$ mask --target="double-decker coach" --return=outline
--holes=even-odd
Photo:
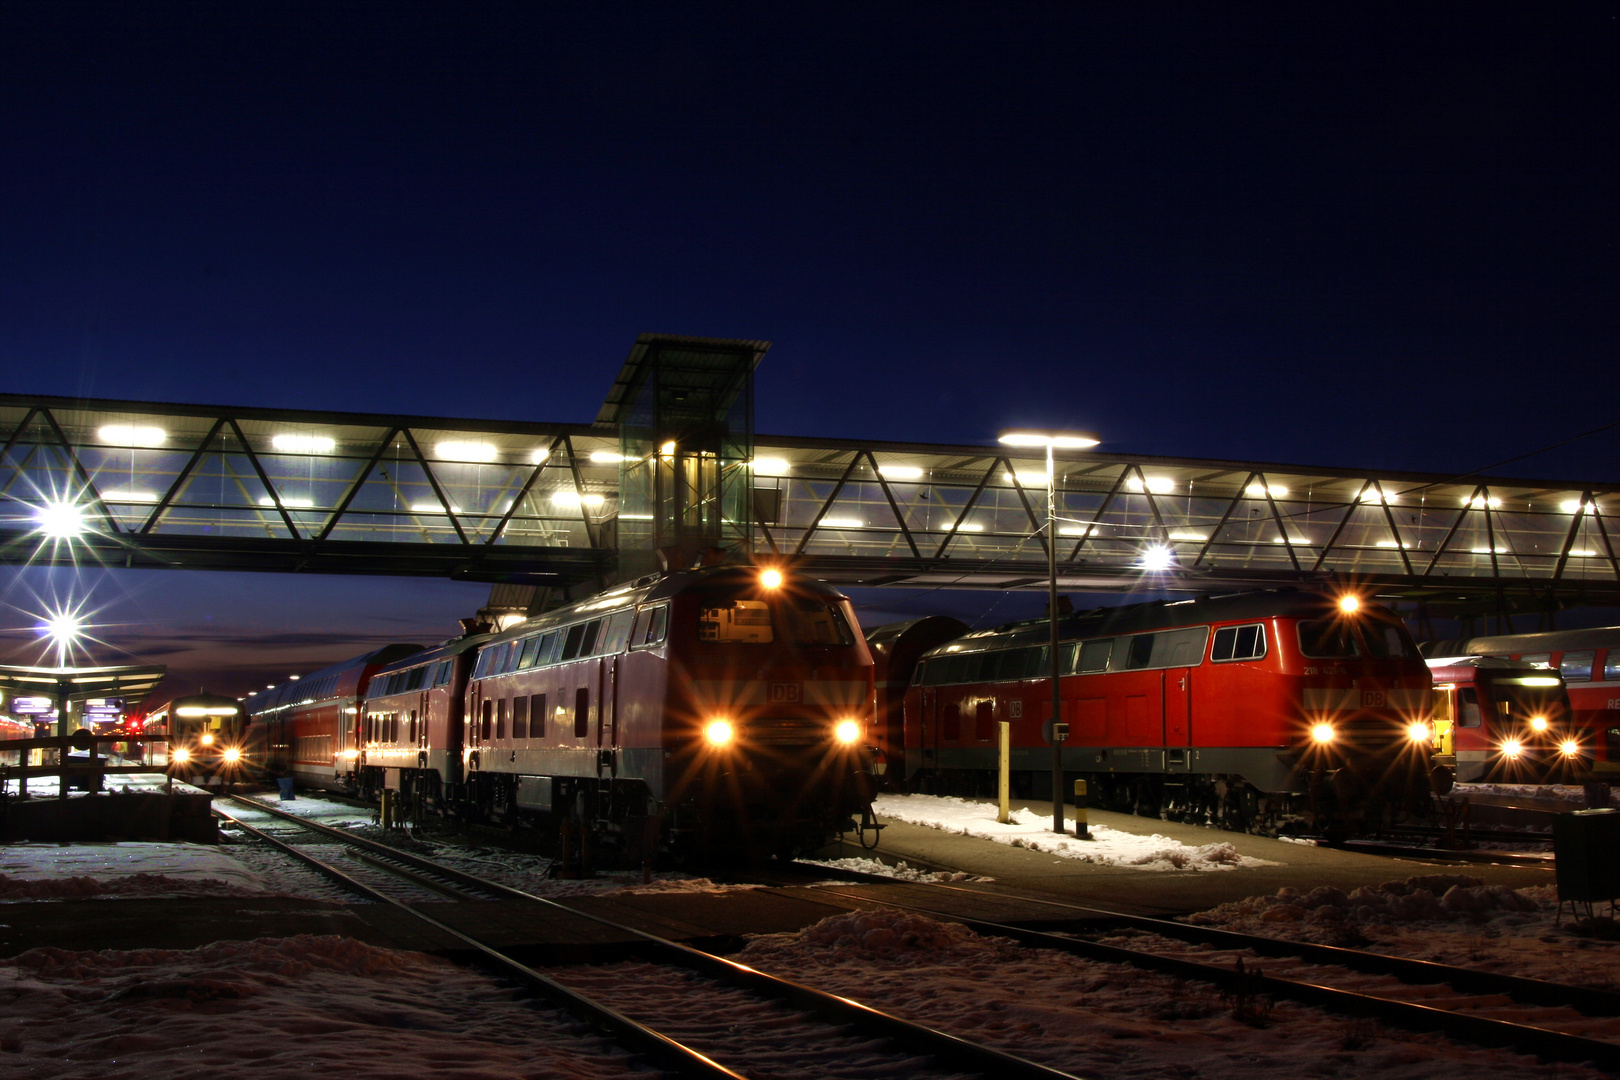
[[[398,643],[376,649],[250,696],[243,702],[252,720],[250,730],[255,762],[272,776],[292,776],[298,785],[342,792],[357,792],[360,753],[359,728],[360,709],[372,676],[385,665],[421,650],[422,645]]]
[[[1356,597],[1278,590],[1106,608],[1060,616],[1060,721],[1068,726],[1061,762],[1066,779],[1085,778],[1099,804],[1178,820],[1211,821],[1232,828],[1271,831],[1300,824],[1333,829],[1353,828],[1429,800],[1429,672],[1407,630],[1391,611]],[[1027,797],[1047,793],[1053,733],[1047,620],[1039,619],[969,634],[926,653],[913,675],[905,704],[906,770],[914,785],[988,792],[997,764],[999,722],[1011,724],[1012,768]]]

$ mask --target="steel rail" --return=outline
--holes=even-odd
[[[387,904],[437,929],[472,950],[483,963],[607,1032],[613,1039],[684,1076],[741,1080],[748,1079],[696,1050],[550,978],[397,899],[377,891],[335,867],[217,809],[217,813],[256,838],[308,864],[343,887],[381,903]],[[284,815],[308,825],[295,815]]]
[[[1009,938],[1027,946],[1057,950],[1105,962],[1121,963],[1214,984],[1231,993],[1270,995],[1352,1015],[1371,1016],[1412,1031],[1440,1031],[1448,1036],[1488,1045],[1507,1046],[1568,1063],[1593,1062],[1610,1071],[1620,1069],[1620,1044],[1530,1025],[1491,1019],[1247,970],[1223,967],[1007,925],[909,904],[880,901],[885,905],[956,922],[980,933]],[[1620,994],[1316,944],[1285,941],[1042,900],[1034,902],[1108,917],[1109,921],[1186,941],[1289,957],[1395,977],[1418,984],[1449,984],[1468,994],[1506,994],[1523,1003],[1549,1007],[1570,1006],[1590,1016],[1620,1016]],[[999,894],[930,883],[905,883],[995,897]],[[825,890],[869,905],[873,898]]]
[[[925,1052],[942,1066],[960,1071],[965,1068],[996,1077],[1027,1077],[1033,1080],[1075,1080],[1074,1075],[892,1015],[852,1000],[691,947],[593,913],[491,881],[319,824],[234,794],[231,798],[309,826],[355,846],[386,851],[389,857],[433,867],[434,872],[509,898],[526,900],[594,922],[639,940],[643,946],[670,962],[762,996],[773,998],[828,1022],[847,1025]],[[405,910],[468,942],[474,940],[401,903]],[[494,952],[479,944],[481,952]]]

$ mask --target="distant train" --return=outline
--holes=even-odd
[[[4,749],[6,742],[34,738],[36,733],[36,727],[32,719],[25,717],[16,717],[6,714],[0,714],[0,765],[15,766],[22,764],[22,752],[14,750],[8,751]]]
[[[230,697],[207,694],[180,696],[149,711],[139,722],[138,734],[134,725],[126,722],[125,728],[143,746],[142,755],[153,765],[163,765],[171,775],[202,787],[218,786],[227,787],[248,775],[247,736],[248,716],[242,702]]]
[[[1428,656],[1491,656],[1544,665],[1559,675],[1566,689],[1571,712],[1570,729],[1589,759],[1592,777],[1610,782],[1620,777],[1620,626],[1509,635],[1485,636],[1427,643],[1422,648]]]
[[[1571,783],[1590,776],[1593,761],[1591,741],[1575,723],[1564,681],[1555,670],[1522,661],[1479,656],[1454,656],[1427,659],[1434,685],[1432,710],[1436,737],[1435,764],[1462,782],[1526,783]]]
[[[848,600],[822,583],[768,567],[722,566],[649,576],[494,634],[473,634],[430,649],[394,645],[253,696],[246,701],[270,763],[286,760],[299,782],[372,797],[393,790],[412,809],[508,822],[550,813],[635,849],[654,834],[683,849],[740,845],[773,853],[807,850],[870,812],[865,748],[871,723],[873,664]]]
[[[1068,726],[1060,757],[1065,783],[1085,779],[1093,805],[1259,832],[1311,827],[1337,831],[1367,828],[1430,803],[1430,674],[1406,628],[1392,612],[1356,597],[1282,590],[1129,605],[1060,616],[1060,722]],[[987,794],[998,763],[998,724],[1010,724],[1013,780],[1027,798],[1049,794],[1053,735],[1048,622],[1043,618],[964,635],[923,652],[910,670],[880,670],[879,684],[905,678],[902,776],[913,789]]]

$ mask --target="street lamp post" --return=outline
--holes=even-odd
[[[1048,608],[1051,699],[1051,776],[1054,832],[1064,834],[1062,746],[1066,726],[1061,723],[1060,693],[1059,618],[1057,599],[1057,549],[1058,537],[1055,492],[1056,485],[1054,453],[1056,449],[1084,449],[1096,446],[1100,440],[1090,433],[1017,430],[1002,431],[998,441],[1009,446],[1042,446],[1045,450],[1047,502],[1046,523],[1048,563]]]

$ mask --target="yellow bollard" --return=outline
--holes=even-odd
[[[1089,839],[1087,785],[1084,779],[1074,781],[1076,837],[1080,839]]]
[[[998,789],[999,805],[997,821],[1004,824],[1010,821],[1010,722],[1002,720],[999,724],[999,776]]]

